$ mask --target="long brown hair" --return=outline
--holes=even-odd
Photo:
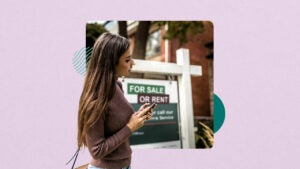
[[[109,102],[113,96],[115,91],[116,77],[115,66],[118,65],[120,57],[129,49],[130,44],[129,40],[121,36],[108,33],[103,33],[95,42],[89,63],[82,93],[80,98],[78,114],[78,133],[77,138],[78,148],[86,145],[86,136],[88,131],[90,127],[92,127],[106,110]]]

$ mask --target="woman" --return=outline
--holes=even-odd
[[[142,105],[138,111],[134,113],[134,110],[130,104],[125,98],[123,92],[121,83],[116,78],[129,75],[132,67],[135,63],[132,59],[129,48],[130,44],[129,40],[118,35],[114,35],[109,33],[103,33],[97,40],[94,45],[93,50],[88,67],[87,73],[79,105],[78,118],[78,146],[79,150],[83,146],[87,146],[92,158],[88,168],[89,169],[117,169],[130,168],[131,158],[131,150],[129,142],[129,138],[133,132],[143,126],[144,122],[152,117],[152,110],[147,108],[148,104]]]

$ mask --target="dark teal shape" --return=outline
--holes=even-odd
[[[220,129],[224,122],[225,118],[225,108],[220,98],[215,94],[214,95],[214,133],[215,133]]]

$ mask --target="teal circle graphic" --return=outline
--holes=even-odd
[[[215,133],[220,129],[224,122],[225,118],[225,108],[220,98],[215,94],[214,95],[214,133]]]
[[[76,51],[72,60],[73,67],[76,71],[78,73],[82,75],[85,75],[87,70],[86,71],[87,66],[87,62],[90,58],[90,56],[92,52],[92,48],[88,47],[86,48],[84,47],[80,49],[81,50]]]

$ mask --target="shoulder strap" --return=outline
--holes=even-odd
[[[74,166],[76,162],[79,152],[80,148],[79,150],[79,147],[73,156],[66,164],[67,165],[74,159],[74,161],[71,169],[74,169]],[[73,158],[75,157],[75,159]]]

